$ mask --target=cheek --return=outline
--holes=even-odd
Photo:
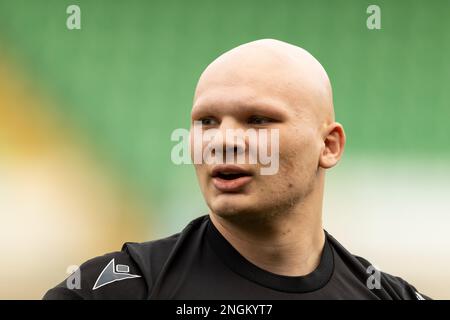
[[[309,132],[301,132],[298,130],[280,136],[280,169],[284,169],[284,174],[297,175],[306,175],[310,172],[315,171],[318,164],[319,154],[318,145],[315,136]]]
[[[203,165],[198,164],[194,166],[197,178],[198,185],[204,197],[209,197],[210,192],[210,188],[208,188],[208,175],[207,168]]]
[[[204,164],[194,164],[194,167],[200,184],[204,182],[204,177],[205,177],[207,173],[207,169]]]

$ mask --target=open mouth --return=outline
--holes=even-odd
[[[212,174],[211,174],[213,178],[219,178],[225,180],[231,180],[238,179],[242,177],[251,176],[252,174],[248,171],[238,166],[232,165],[219,165],[213,168]]]
[[[220,172],[215,175],[213,175],[213,177],[217,177],[224,180],[232,180],[247,176],[251,176],[249,174],[241,173],[230,173]]]
[[[247,184],[252,180],[252,174],[248,171],[236,166],[226,165],[221,166],[216,166],[213,170],[211,175],[214,186],[220,191],[225,192],[235,192],[240,190]]]

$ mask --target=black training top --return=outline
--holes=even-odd
[[[304,276],[288,276],[278,275],[261,269],[244,258],[218,231],[207,215],[191,221],[181,232],[167,238],[143,243],[125,243],[121,251],[107,254],[90,260],[81,265],[78,275],[74,274],[45,294],[44,299],[416,299],[428,298],[419,294],[415,288],[402,279],[376,270],[367,260],[351,254],[330,235],[326,232],[326,239],[320,263],[314,271]]]

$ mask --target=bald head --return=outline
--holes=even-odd
[[[199,123],[208,131],[214,136],[211,145],[209,139],[201,140],[205,151],[212,146],[223,151],[232,158],[240,151],[250,152],[250,135],[240,139],[215,139],[221,132],[226,134],[229,129],[237,131],[251,129],[258,132],[263,138],[265,132],[270,133],[270,143],[266,144],[258,140],[259,161],[255,163],[245,163],[242,168],[251,173],[245,184],[239,185],[239,180],[217,180],[213,173],[215,164],[201,163],[194,165],[202,192],[212,212],[222,217],[242,217],[262,219],[285,215],[300,208],[302,215],[309,213],[318,217],[321,209],[325,170],[334,166],[341,157],[345,142],[345,136],[342,125],[334,121],[332,91],[328,77],[322,66],[313,56],[303,49],[290,44],[275,40],[258,40],[237,47],[223,54],[210,64],[201,75],[196,89],[191,117],[191,129]],[[278,159],[279,169],[275,174],[258,174],[259,170],[267,165],[267,161],[261,158],[261,151],[268,151]],[[220,181],[236,189],[229,192],[221,187]],[[192,134],[195,130],[191,130],[191,145],[193,143]],[[234,144],[234,149],[228,146]]]
[[[267,103],[275,103],[300,113],[308,111],[315,116],[319,124],[334,122],[334,116],[331,85],[327,73],[318,61],[304,49],[281,41],[269,39],[263,39],[241,45],[221,55],[208,66],[202,74],[199,80],[194,97],[194,110],[196,105],[206,103],[220,92],[227,93],[221,96],[225,99],[224,104],[237,99],[244,100],[250,103],[265,99]]]

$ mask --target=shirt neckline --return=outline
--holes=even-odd
[[[331,277],[334,269],[334,259],[332,249],[328,240],[328,235],[325,230],[325,241],[319,264],[315,270],[308,274],[303,276],[290,276],[280,275],[264,270],[250,262],[239,253],[222,235],[217,229],[208,217],[207,224],[206,237],[212,248],[224,264],[228,266],[232,271],[253,282],[268,288],[280,291],[292,293],[303,293],[317,290],[325,286]]]

